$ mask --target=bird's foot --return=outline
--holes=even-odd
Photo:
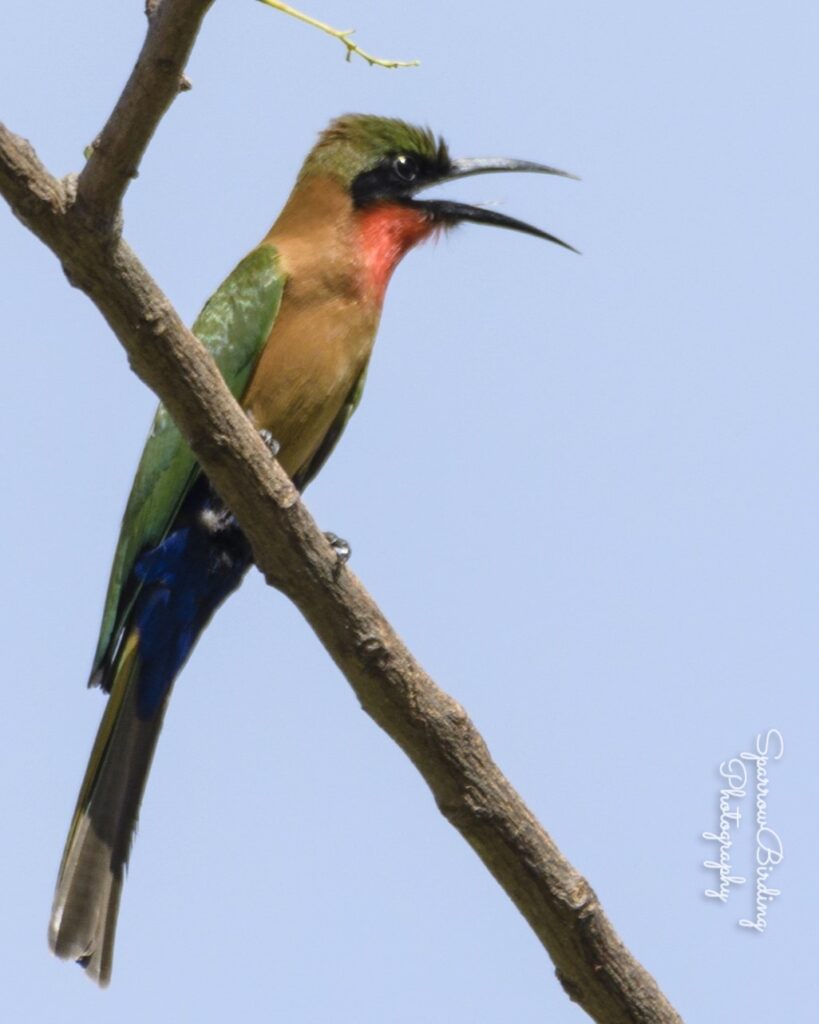
[[[235,518],[230,511],[221,501],[215,493],[211,491],[214,500],[208,502],[201,510],[198,517],[201,525],[205,532],[215,539],[229,530],[239,529]]]
[[[259,435],[273,458],[276,458],[281,448],[280,444],[269,430],[265,429],[259,430]]]
[[[328,541],[333,549],[339,561],[343,564],[347,563],[351,555],[351,547],[349,542],[332,532],[325,532],[324,536]]]

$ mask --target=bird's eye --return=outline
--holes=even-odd
[[[418,176],[419,170],[418,162],[413,156],[406,154],[399,154],[393,160],[392,164],[393,170],[398,178],[402,181],[408,183],[415,181]]]

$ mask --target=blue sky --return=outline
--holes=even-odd
[[[468,2],[312,5],[309,12],[357,28],[361,44],[379,54],[423,60],[420,70],[388,72],[344,61],[340,45],[249,0],[219,1],[208,18],[188,70],[194,86],[167,115],[126,199],[126,237],[189,322],[224,275],[270,226],[316,133],[335,114],[358,110],[400,116],[443,132],[456,155],[509,155],[552,163],[582,175],[582,183],[520,175],[461,181],[446,193],[530,220],[579,247],[582,258],[520,235],[470,225],[408,257],[391,284],[365,398],[338,451],[306,497],[319,522],[352,541],[352,565],[429,672],[468,709],[500,765],[600,898],[622,937],[689,1021],[800,1020],[811,1003],[817,892],[817,550],[819,402],[816,278],[816,11],[807,4],[528,4],[483,16]],[[4,357],[2,528],[6,702],[0,721],[0,809],[5,822],[1,1007],[5,1020],[93,1020],[580,1021],[526,924],[436,807],[412,766],[362,713],[329,659],[287,601],[252,577],[218,615],[178,682],[152,772],[122,906],[112,987],[103,994],[47,952],[45,930],[64,836],[103,702],[84,688],[121,511],[154,404],[89,300],[68,286],[55,259],[2,208],[0,215]],[[140,4],[43,2],[6,11],[0,42],[0,119],[30,139],[55,174],[76,170],[130,69],[145,31]],[[720,766],[772,728],[784,737],[784,756],[769,765],[768,820],[785,845],[764,935],[736,925],[753,914],[754,788],[749,784],[730,856],[740,876],[725,906],[702,895],[715,879],[701,864],[715,852],[700,833],[718,830]]]

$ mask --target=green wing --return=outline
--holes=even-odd
[[[199,470],[195,457],[164,407],[159,405],[136,474],[124,515],[105,602],[100,634],[91,677],[92,684],[100,681],[100,668],[117,640],[121,625],[139,588],[127,586],[134,564],[141,551],[161,543]],[[276,318],[284,285],[284,275],[280,268],[276,249],[263,244],[250,253],[233,271],[208,301],[193,326],[193,331],[213,356],[234,396],[240,397]]]
[[[336,417],[331,424],[326,434],[318,448],[308,463],[300,468],[293,478],[293,482],[299,491],[303,491],[321,469],[334,449],[355,410],[360,402],[363,392],[367,374],[367,365],[355,382]]]

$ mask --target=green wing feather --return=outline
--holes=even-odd
[[[199,470],[194,456],[164,406],[160,405],[153,422],[136,474],[124,515],[105,602],[100,634],[91,677],[91,683],[101,682],[101,669],[118,638],[121,625],[139,588],[127,586],[134,564],[141,551],[161,543]],[[275,248],[262,244],[241,261],[208,301],[193,326],[193,331],[213,356],[234,396],[239,398],[244,391],[253,368],[272,327],[278,312],[285,280]]]

